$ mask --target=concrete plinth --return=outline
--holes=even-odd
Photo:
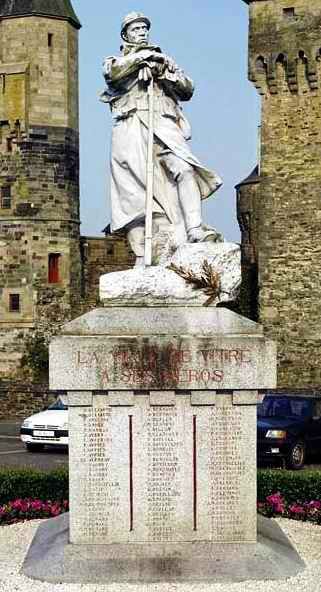
[[[259,517],[258,530],[258,542],[254,544],[232,544],[228,545],[203,543],[120,545],[69,545],[69,520],[68,514],[48,521],[39,527],[24,563],[22,570],[23,574],[34,579],[55,583],[149,583],[166,582],[170,583],[189,582],[240,582],[250,580],[282,580],[294,576],[305,568],[305,564],[275,521]]]
[[[224,546],[236,558],[254,557],[257,545],[256,492],[256,407],[265,390],[276,386],[276,346],[264,337],[260,326],[227,310],[214,308],[131,308],[97,309],[66,325],[61,336],[53,340],[50,351],[50,384],[53,389],[68,390],[70,459],[70,546],[66,547],[64,557],[67,572],[93,571],[92,556],[100,558],[102,567],[97,581],[104,581],[103,570],[107,570],[110,581],[163,581],[172,574],[171,581],[198,580],[203,574],[215,579],[214,557],[220,557],[224,566]]]

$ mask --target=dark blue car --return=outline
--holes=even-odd
[[[301,396],[286,394],[272,394],[265,397],[263,402],[258,408],[258,419],[257,423],[258,431],[257,441],[258,447],[258,461],[277,459],[283,463],[287,468],[296,470],[303,469],[307,455],[316,454],[321,454],[321,398],[315,398],[307,396]]]

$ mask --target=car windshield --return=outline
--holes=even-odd
[[[311,411],[312,401],[304,399],[285,397],[272,397],[266,396],[263,403],[258,406],[258,417],[264,418],[279,417],[294,417],[303,418],[311,415]]]
[[[68,408],[69,407],[65,405],[61,398],[58,398],[55,402],[48,407],[49,410],[67,410]]]

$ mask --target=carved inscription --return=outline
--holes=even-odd
[[[208,444],[209,448],[208,467],[209,480],[208,513],[212,540],[220,542],[244,541],[243,517],[241,512],[242,482],[246,469],[246,464],[241,454],[243,433],[242,410],[232,407],[212,408],[209,417],[209,423]]]
[[[84,490],[86,519],[84,525],[86,538],[95,540],[108,538],[111,519],[115,513],[119,512],[120,506],[120,481],[112,471],[112,461],[111,457],[112,441],[110,425],[111,421],[111,408],[106,407],[92,409],[90,415],[84,415],[83,454],[80,462],[85,463],[86,475]]]
[[[175,406],[150,405],[150,396],[142,394],[138,395],[136,405],[129,408],[108,406],[108,397],[95,394],[93,408],[73,410],[73,437],[77,442],[77,456],[72,457],[72,462],[77,464],[77,471],[72,470],[72,542],[103,544],[120,543],[207,541],[232,543],[256,541],[255,452],[256,407],[232,405],[232,394],[216,395],[217,406],[191,406],[190,394],[176,395]]]
[[[226,349],[213,346],[208,346],[191,347],[189,342],[178,345],[174,339],[173,343],[166,343],[162,346],[156,343],[147,345],[137,342],[130,344],[110,344],[110,348],[76,351],[74,361],[75,368],[81,372],[88,371],[94,371],[100,382],[102,388],[107,388],[111,385],[121,385],[130,388],[151,388],[155,387],[170,388],[189,388],[196,387],[214,389],[218,387],[222,387],[231,374],[240,373],[253,365],[251,351],[245,348]]]
[[[179,481],[181,468],[179,464],[178,451],[182,443],[179,439],[179,435],[177,431],[177,412],[175,408],[158,407],[150,409],[147,424],[147,454],[148,462],[147,485],[147,517],[148,541],[158,542],[175,540],[177,507],[180,503],[181,494]]]

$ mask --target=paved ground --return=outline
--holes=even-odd
[[[28,591],[37,592],[320,592],[321,570],[321,527],[308,523],[279,519],[278,522],[282,529],[290,539],[307,565],[306,569],[295,577],[281,581],[251,581],[235,583],[217,583],[213,582],[189,583],[131,584],[122,583],[92,584],[51,584],[32,580],[21,574],[21,567],[31,542],[40,522],[34,521],[0,528],[0,592],[24,592]]]
[[[43,470],[49,470],[63,466],[68,464],[68,453],[66,449],[57,449],[57,447],[47,447],[44,452],[36,453],[27,452],[19,437],[19,433],[21,421],[0,421],[0,467],[31,467]]]

